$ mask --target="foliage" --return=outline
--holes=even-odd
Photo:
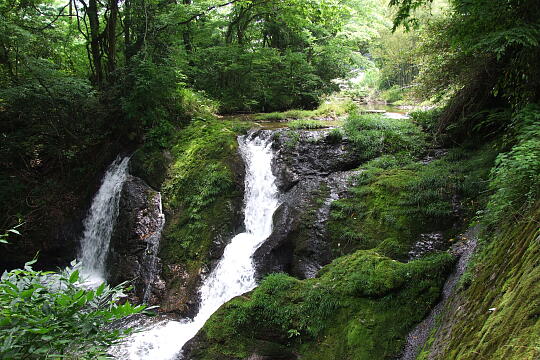
[[[130,331],[115,329],[109,326],[113,321],[143,311],[145,306],[133,306],[128,302],[119,302],[125,295],[123,285],[111,288],[104,284],[93,290],[82,288],[78,270],[70,268],[59,273],[36,271],[31,268],[35,260],[26,264],[24,268],[3,273],[0,282],[0,337],[2,341],[0,345],[0,358],[5,359],[23,358],[28,359],[106,359],[109,346],[119,342]]]
[[[20,232],[16,229],[19,227],[23,225],[23,223],[19,223],[18,225],[5,231],[3,234],[0,234],[0,244],[7,244],[8,242],[7,240],[9,236],[14,234],[16,235],[20,235]]]
[[[404,94],[404,89],[398,86],[395,85],[390,88],[385,90],[381,93],[381,98],[387,102],[393,104],[391,103],[396,103],[401,100],[403,100]]]
[[[340,129],[342,128],[335,128],[331,130],[330,130],[326,136],[325,140],[329,143],[332,144],[336,144],[341,142],[342,140],[344,135],[342,130]]]
[[[486,209],[486,221],[493,225],[498,224],[503,219],[521,217],[533,205],[540,199],[540,107],[536,105],[530,105],[519,112],[513,117],[515,136],[515,142],[510,151],[499,154],[496,159],[495,166],[491,171],[491,176],[489,186],[494,193],[491,197]]]
[[[196,23],[189,31],[190,46],[188,54],[189,62],[186,72],[195,88],[207,91],[210,96],[220,101],[222,111],[265,111],[282,110],[293,107],[304,108],[316,107],[322,95],[338,90],[332,79],[347,77],[354,67],[362,66],[365,61],[358,49],[366,49],[370,40],[376,36],[376,30],[369,29],[366,24],[379,18],[380,7],[376,1],[367,1],[361,5],[354,1],[311,0],[309,1],[262,1],[236,2],[230,9],[207,17],[206,22]]]
[[[320,121],[314,120],[295,120],[288,123],[288,127],[292,129],[298,130],[299,129],[316,129],[325,128],[326,126],[325,124]]]
[[[437,129],[438,118],[440,114],[441,110],[440,108],[432,108],[434,109],[424,111],[420,110],[414,111],[409,114],[410,118],[416,123],[421,126],[424,131],[429,134],[434,134]]]
[[[343,126],[344,131],[347,136],[355,145],[359,154],[365,159],[370,159],[381,155],[404,151],[412,155],[418,155],[422,150],[425,143],[424,135],[416,125],[407,119],[392,119],[377,115],[366,114],[366,115],[353,114],[348,117]]]
[[[540,13],[535,1],[523,1],[513,0],[504,2],[484,0],[477,1],[453,0],[447,16],[434,17],[420,34],[422,66],[415,90],[419,98],[432,98],[445,101],[447,105],[441,117],[438,131],[440,132],[469,115],[494,108],[511,107],[516,110],[531,102],[538,102],[540,68],[536,59],[540,50],[538,41],[540,28],[538,21]],[[396,0],[391,3],[397,7],[396,25],[408,21],[410,11],[430,1],[416,0]],[[472,117],[469,122],[462,122],[459,126],[468,130],[476,125]],[[456,138],[462,137],[463,132],[456,132]]]
[[[256,114],[253,118],[257,121],[274,121],[291,120],[314,119],[326,119],[324,118],[336,119],[342,116],[355,111],[357,106],[349,99],[337,99],[332,97],[328,97],[324,101],[316,110],[299,110],[295,109],[282,112],[276,112]]]

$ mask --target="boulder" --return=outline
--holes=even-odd
[[[164,225],[164,216],[161,210],[161,198],[160,193],[154,190],[139,178],[129,175],[128,176],[121,193],[117,222],[111,238],[109,254],[107,259],[108,279],[110,283],[114,285],[129,280],[134,287],[132,296],[134,300],[139,302],[144,301],[150,304],[156,304],[161,296],[165,285],[159,275],[161,271],[161,263],[157,255],[161,233]]]

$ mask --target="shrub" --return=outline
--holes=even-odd
[[[404,99],[404,91],[400,86],[394,85],[396,86],[393,86],[389,89],[382,91],[381,95],[382,99],[383,99],[389,103],[394,103]]]
[[[494,224],[505,218],[518,217],[522,211],[528,208],[539,198],[540,192],[540,107],[536,105],[528,105],[513,118],[517,128],[516,143],[509,152],[498,154],[495,166],[492,170],[489,186],[493,193],[487,205],[485,221],[489,224]]]
[[[436,130],[438,120],[438,116],[441,114],[441,109],[437,108],[427,110],[420,110],[414,111],[409,114],[412,120],[419,125],[428,133],[434,133]]]
[[[2,275],[0,282],[0,352],[1,359],[104,359],[109,346],[118,342],[131,331],[114,329],[109,326],[115,320],[143,311],[145,306],[132,306],[128,301],[120,305],[119,300],[124,297],[122,285],[112,288],[104,284],[93,290],[81,288],[78,270],[69,269],[59,273],[36,271],[31,268],[34,260],[25,265],[24,269],[13,270]]]
[[[406,152],[412,155],[420,153],[424,147],[425,143],[425,137],[420,128],[408,119],[390,119],[379,115],[369,114],[360,115],[353,114],[348,117],[343,127],[348,137],[355,145],[357,149],[365,159],[369,159],[374,158],[383,154],[389,154],[399,152]]]
[[[326,141],[331,144],[336,144],[341,142],[343,138],[343,131],[339,128],[333,128],[326,136]]]

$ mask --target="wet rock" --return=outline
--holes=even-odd
[[[161,211],[161,203],[160,194],[147,185],[144,181],[136,177],[129,175],[122,190],[119,207],[119,213],[114,231],[111,238],[109,255],[107,261],[108,279],[111,284],[117,284],[129,280],[134,287],[132,300],[140,302],[145,301],[151,304],[157,303],[162,295],[165,285],[164,281],[159,277],[161,266],[160,260],[157,256],[157,249],[159,245],[159,239],[164,223],[163,215]]]
[[[414,360],[427,340],[438,319],[447,305],[451,296],[455,291],[457,285],[461,277],[464,273],[477,245],[479,230],[479,226],[475,226],[470,228],[463,234],[458,237],[458,241],[453,245],[449,251],[451,253],[459,259],[453,271],[445,282],[440,302],[433,308],[429,315],[410,332],[407,338],[405,347],[399,360]]]
[[[331,261],[331,251],[326,234],[326,225],[330,212],[331,203],[346,194],[350,177],[354,172],[349,170],[359,165],[360,159],[346,140],[338,142],[328,137],[329,130],[305,131],[278,130],[273,133],[275,155],[273,165],[273,171],[282,195],[280,199],[281,204],[274,216],[273,232],[269,238],[256,252],[254,256],[258,279],[271,272],[285,272],[301,279],[315,277],[319,269]]]
[[[420,234],[420,239],[414,244],[409,252],[409,260],[417,259],[426,255],[433,252],[446,250],[448,247],[448,242],[445,240],[442,232],[434,232],[428,233]]]
[[[346,139],[337,142],[329,136],[330,130],[307,131],[303,130],[294,131],[290,130],[278,130],[273,133],[274,141],[273,146],[276,152],[273,165],[274,171],[277,178],[277,185],[280,190],[286,192],[300,181],[308,177],[324,177],[336,172],[347,171],[355,168],[360,164],[361,159],[357,152],[353,151],[353,145]]]

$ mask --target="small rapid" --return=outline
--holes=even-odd
[[[108,252],[110,240],[119,211],[119,204],[121,192],[124,184],[127,178],[128,172],[129,157],[121,157],[119,156],[108,168],[102,180],[101,185],[97,193],[94,197],[87,216],[83,222],[84,231],[81,240],[81,245],[78,259],[81,263],[81,275],[85,280],[85,284],[91,287],[97,286],[106,280],[106,274],[105,263]]]
[[[239,149],[246,166],[245,193],[244,199],[245,205],[244,214],[245,232],[235,236],[227,246],[221,259],[217,265],[204,281],[199,291],[201,301],[198,313],[194,318],[181,321],[163,321],[131,336],[125,344],[113,349],[112,354],[119,359],[142,360],[167,360],[181,358],[181,351],[186,342],[193,338],[213,313],[223,304],[234,297],[249,291],[256,287],[255,271],[252,257],[255,251],[272,233],[272,217],[278,206],[278,192],[271,166],[273,155],[270,134],[264,132],[259,135],[255,134],[239,137]]]

